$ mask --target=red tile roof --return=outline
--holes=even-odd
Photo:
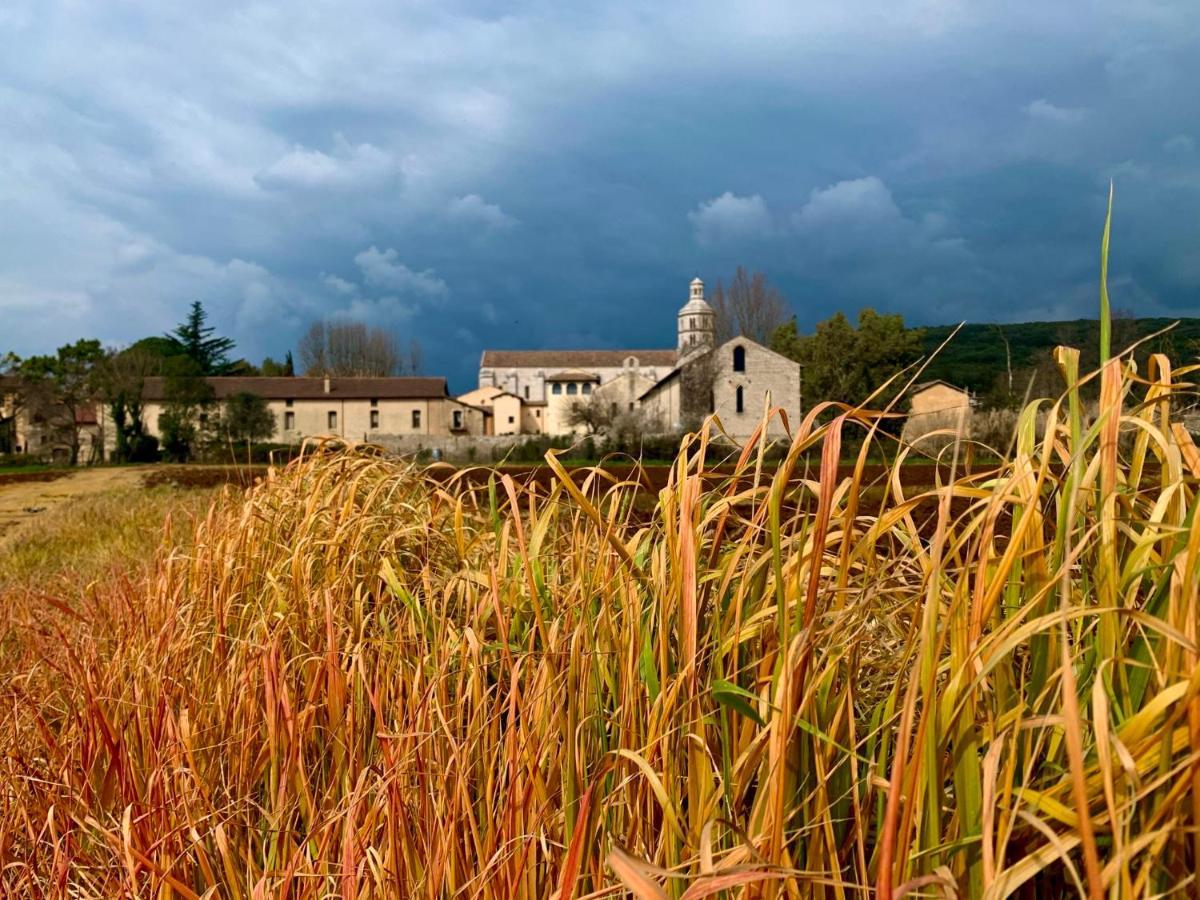
[[[640,366],[674,366],[676,359],[676,351],[672,349],[622,349],[602,350],[484,350],[481,360],[481,368],[510,368],[531,367],[555,369],[582,369],[622,367],[629,356],[636,357]]]
[[[544,377],[547,382],[570,382],[583,381],[596,382],[600,381],[600,376],[592,372],[577,369],[554,372]]]
[[[449,396],[445,377],[334,377],[329,379],[330,389],[326,394],[324,377],[259,376],[208,377],[218,400],[239,393],[252,393],[268,399],[435,399]],[[159,377],[146,378],[143,396],[146,401],[162,401],[165,397],[166,379]]]

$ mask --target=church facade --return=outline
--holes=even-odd
[[[784,409],[793,428],[801,414],[801,365],[743,336],[716,345],[716,314],[705,298],[703,282],[697,277],[690,283],[688,300],[677,313],[676,346],[672,349],[588,350],[484,350],[480,361],[478,388],[459,397],[460,402],[487,410],[490,433],[564,435],[588,430],[572,407],[585,403],[610,417],[635,414],[646,431],[667,432],[696,428],[711,412],[717,414],[726,433],[737,440],[747,438],[759,424],[767,404]],[[771,424],[771,436],[781,436],[785,431],[777,417]]]

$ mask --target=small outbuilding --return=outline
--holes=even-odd
[[[935,432],[958,429],[961,423],[964,430],[969,428],[973,401],[969,391],[941,380],[931,380],[914,386],[910,394],[910,412],[903,431],[904,440],[925,449],[934,449],[943,445],[944,441],[932,441],[927,438]]]

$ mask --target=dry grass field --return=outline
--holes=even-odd
[[[903,458],[879,479],[866,477],[878,418],[871,412],[816,408],[796,429],[788,459],[767,467],[751,444],[733,471],[704,472],[704,437],[689,437],[669,473],[649,491],[637,471],[575,473],[529,479],[500,472],[432,473],[363,450],[311,457],[271,472],[253,489],[156,490],[95,510],[118,552],[63,567],[44,549],[0,576],[0,855],[6,896],[569,898],[574,897],[1195,897],[1200,856],[1200,454],[1173,418],[1172,399],[1188,380],[1159,357],[1139,376],[1112,359],[1099,374],[1099,419],[1085,430],[1077,392],[1029,407],[1005,461],[967,472],[954,445],[932,484],[906,484]],[[843,439],[865,435],[859,463],[841,467]],[[1075,381],[1073,351],[1059,352],[1065,375]]]

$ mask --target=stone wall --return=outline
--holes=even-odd
[[[420,456],[424,458],[440,458],[445,461],[460,464],[488,464],[512,447],[529,439],[529,435],[462,435],[444,436],[426,435],[379,435],[372,437],[371,442],[384,448],[387,452],[404,456]]]

